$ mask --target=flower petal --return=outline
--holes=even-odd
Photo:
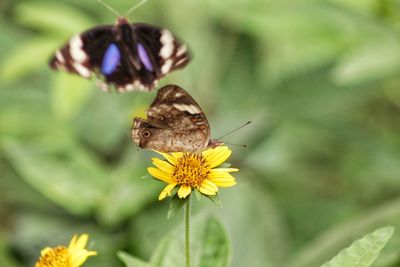
[[[236,172],[240,170],[236,168],[214,168],[216,169],[212,169],[211,172],[212,173],[216,173],[225,172],[229,173],[230,172]]]
[[[200,192],[207,195],[215,195],[217,191],[218,193],[218,188],[214,183],[209,180],[205,179],[202,183],[199,189]]]
[[[177,160],[182,157],[184,153],[180,152],[171,152],[173,153],[169,153]]]
[[[230,187],[235,185],[236,183],[235,179],[232,176],[231,180],[230,178],[218,178],[210,179],[213,183],[219,187]]]
[[[213,152],[205,155],[206,160],[207,160],[210,165],[210,168],[213,168],[218,166],[228,159],[230,156],[232,152],[228,147],[224,146],[220,147],[215,148]]]
[[[160,152],[156,150],[153,150],[157,153],[161,155],[169,161],[167,162],[169,162],[173,165],[177,164],[176,163],[176,158],[173,156],[167,153]]]
[[[75,248],[78,249],[84,249],[87,243],[88,239],[88,234],[81,234],[83,235],[79,236],[75,244]]]
[[[183,185],[179,188],[178,193],[178,197],[181,198],[186,198],[191,192],[191,188],[192,187]]]
[[[164,183],[172,184],[170,183],[175,183],[174,179],[171,176],[171,175],[164,172],[156,168],[152,167],[148,167],[147,170],[152,176],[160,180],[166,182]]]
[[[224,151],[230,149],[226,146],[219,146],[215,148],[211,148],[206,150],[202,152],[203,157],[207,158],[213,156],[213,155],[218,153],[222,151]]]
[[[91,256],[97,255],[97,252],[94,251],[80,250],[72,253],[70,262],[72,267],[78,267],[82,265],[87,259],[90,255]]]
[[[68,249],[71,249],[75,247],[77,242],[78,236],[76,235],[74,235],[71,240],[69,244]]]
[[[170,196],[171,192],[173,189],[177,184],[175,183],[171,184],[169,184],[163,189],[158,198],[159,201],[164,199],[166,196]]]
[[[162,160],[158,158],[152,158],[153,163],[157,168],[166,173],[171,174],[173,173],[173,166],[171,164],[164,160]]]
[[[45,247],[45,248],[41,250],[41,256],[43,256],[47,254],[48,252],[52,250],[53,249],[49,247]]]

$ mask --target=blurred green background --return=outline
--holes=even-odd
[[[332,0],[322,1],[300,0],[293,1],[249,0],[150,0],[130,15],[131,22],[148,22],[168,28],[189,44],[195,58],[186,69],[172,73],[160,84],[176,83],[190,92],[208,116],[214,137],[218,137],[248,120],[254,121],[251,125],[226,138],[228,142],[248,144],[248,149],[233,147],[232,165],[240,168],[235,187],[221,190],[222,209],[205,200],[195,204],[194,214],[210,212],[218,217],[226,229],[232,248],[231,267],[317,267],[359,237],[380,226],[392,225],[397,227],[397,232],[374,266],[385,267],[400,267],[400,0]],[[91,82],[75,76],[50,71],[47,65],[49,55],[72,35],[95,25],[115,23],[115,16],[94,0],[33,1],[8,0],[0,2],[0,267],[32,266],[44,246],[66,244],[73,233],[88,232],[91,238],[90,248],[99,251],[99,256],[91,258],[86,266],[122,266],[114,252],[123,250],[147,260],[162,238],[182,221],[182,213],[167,221],[168,201],[158,202],[157,197],[164,184],[142,178],[154,152],[137,151],[130,139],[131,120],[151,103],[155,93],[103,93]],[[122,13],[134,5],[135,1],[112,0],[107,2]]]

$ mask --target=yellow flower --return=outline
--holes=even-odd
[[[153,164],[158,168],[150,167],[147,170],[152,176],[168,184],[160,194],[158,199],[161,200],[170,195],[172,190],[177,186],[179,186],[178,194],[179,198],[185,198],[191,193],[192,189],[196,189],[205,195],[215,195],[218,191],[218,187],[229,187],[236,184],[234,177],[229,173],[239,171],[235,168],[216,168],[229,158],[232,152],[227,146],[221,146],[206,150],[201,153],[184,153],[180,152],[166,153],[157,152],[165,157],[167,161],[156,158],[152,159]]]
[[[78,267],[82,265],[86,261],[89,256],[97,255],[97,251],[89,251],[85,249],[88,239],[88,234],[83,234],[78,237],[74,235],[70,242],[68,248],[64,246],[58,246],[53,248],[47,247],[41,251],[41,255],[35,266],[36,267]]]

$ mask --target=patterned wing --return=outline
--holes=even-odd
[[[142,44],[150,58],[154,71],[157,73],[158,79],[172,71],[178,69],[185,67],[190,60],[190,56],[186,44],[184,44],[167,29],[162,29],[151,25],[140,23],[131,24],[134,29],[138,42]]]
[[[119,92],[128,91],[136,89],[148,91],[154,88],[157,84],[158,80],[173,70],[184,67],[189,61],[189,56],[186,50],[186,46],[176,39],[168,30],[141,23],[131,24],[123,17],[119,17],[115,26],[110,25],[100,26],[91,29],[70,39],[62,48],[57,51],[50,61],[50,66],[54,69],[61,69],[88,78],[94,73],[101,79],[99,85],[103,90],[108,91],[110,86],[115,87]]]
[[[198,151],[207,147],[210,140],[210,130],[208,122],[204,114],[199,106],[191,96],[183,89],[175,85],[167,85],[159,90],[157,95],[154,101],[151,105],[147,113],[147,120],[135,118],[132,130],[132,139],[139,147],[147,149],[153,149],[165,152],[175,152]]]
[[[114,38],[114,26],[108,25],[103,26],[99,26],[77,35],[71,38],[63,47],[56,51],[55,55],[51,59],[49,63],[50,67],[57,70],[61,69],[69,72],[77,74],[85,78],[89,78],[93,72],[101,67],[104,54]]]

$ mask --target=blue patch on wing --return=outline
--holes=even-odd
[[[150,59],[149,56],[146,51],[144,47],[139,42],[137,45],[137,49],[140,60],[148,71],[153,71],[153,67]]]
[[[121,55],[119,50],[117,46],[113,43],[111,43],[109,47],[107,49],[104,55],[101,67],[101,73],[104,75],[109,75],[113,73],[117,67],[120,61]]]

